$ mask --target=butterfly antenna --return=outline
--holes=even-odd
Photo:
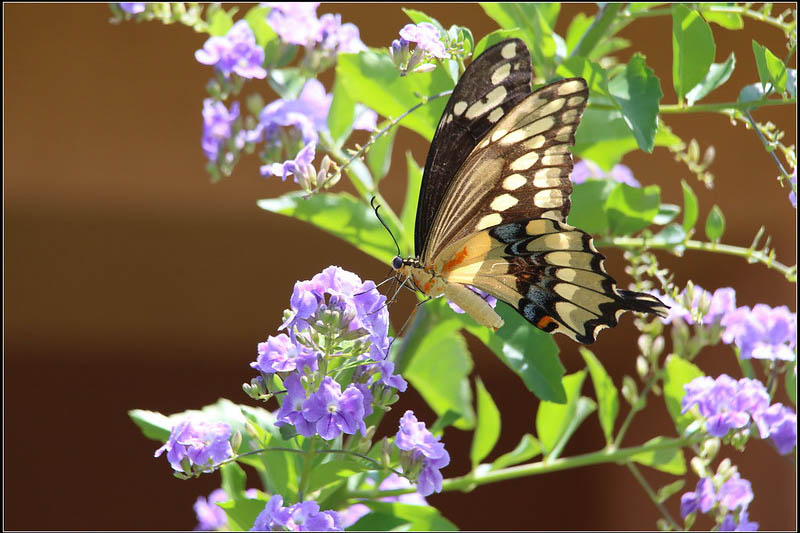
[[[401,256],[401,251],[398,243],[396,239],[391,231],[381,217],[378,212],[380,205],[376,205],[375,201],[377,197],[373,196],[370,201],[370,204],[374,210],[376,216],[381,223],[390,235],[397,249],[397,256]]]

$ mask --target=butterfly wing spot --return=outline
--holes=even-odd
[[[495,211],[504,211],[516,205],[519,201],[517,198],[509,194],[502,194],[494,199],[489,206]]]
[[[501,56],[505,59],[509,59],[513,58],[516,54],[516,42],[510,42],[504,46],[501,50]]]
[[[549,166],[561,166],[569,164],[571,161],[571,156],[567,154],[568,155],[547,155],[542,158],[542,165]]]
[[[454,104],[453,109],[453,113],[460,116],[467,109],[468,105],[465,101],[459,101]]]
[[[547,234],[530,240],[524,248],[528,252],[545,252],[551,250],[577,250],[582,251],[584,247],[583,244],[582,234],[577,232],[563,232]],[[527,241],[521,241],[511,246],[516,246],[519,244],[523,244]]]
[[[513,145],[528,138],[551,129],[555,124],[555,119],[551,116],[546,116],[517,129],[515,129],[504,137],[500,142],[501,145],[508,146]]]
[[[565,175],[562,179],[562,169],[558,168],[544,168],[535,172],[532,184],[534,188],[543,189],[558,187],[563,184],[563,180],[569,179]]]
[[[466,257],[468,253],[466,247],[457,253],[448,261],[445,264],[442,268],[442,275],[449,273],[452,269],[456,267],[462,263]]]
[[[522,143],[523,148],[531,150],[535,150],[541,148],[544,144],[546,142],[546,138],[542,135],[538,135]]]
[[[512,162],[508,167],[513,171],[517,171],[526,170],[532,167],[539,159],[539,155],[536,151],[531,151],[519,157]]]
[[[547,209],[560,207],[564,202],[564,197],[562,191],[555,189],[545,189],[545,190],[538,191],[534,197],[534,204],[540,208]]]
[[[510,74],[512,65],[510,63],[506,63],[495,69],[491,76],[491,83],[495,85],[499,84],[505,80]]]
[[[559,96],[563,96],[582,91],[587,89],[586,82],[582,79],[573,79],[573,80],[562,83],[556,87],[556,92]]]
[[[515,173],[508,176],[503,180],[502,185],[503,189],[509,191],[513,191],[521,187],[527,183],[527,178],[520,174]]]
[[[550,316],[546,315],[537,321],[535,325],[539,328],[546,331],[549,325],[553,324],[557,325],[554,318]]]
[[[489,92],[483,99],[476,102],[467,108],[465,115],[466,119],[474,119],[484,114],[491,109],[501,104],[504,100],[507,94],[507,89],[501,85]]]
[[[492,137],[487,137],[487,139],[482,144],[488,145],[491,139],[491,143],[496,141],[508,133],[507,130],[503,129],[498,129],[490,136]]]
[[[540,107],[537,111],[538,114],[543,116],[550,115],[558,111],[563,108],[566,102],[565,98],[558,98],[551,101]]]
[[[481,218],[475,228],[476,231],[480,231],[499,224],[502,223],[502,216],[498,213],[492,213]]]
[[[596,256],[593,254],[585,252],[575,252],[558,251],[547,253],[544,258],[547,263],[554,266],[558,266],[571,267],[586,270],[592,270],[592,262]]]
[[[567,105],[570,107],[581,105],[585,100],[586,99],[582,96],[572,96],[574,97],[570,97],[567,101]]]
[[[498,121],[504,115],[504,111],[501,107],[497,107],[488,115],[487,119],[492,123],[494,123]]]

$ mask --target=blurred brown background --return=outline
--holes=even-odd
[[[205,39],[188,28],[157,23],[111,25],[107,5],[4,4],[5,317],[4,526],[10,529],[191,529],[195,524],[192,503],[215,487],[216,476],[183,482],[172,477],[166,460],[151,458],[158,444],[143,437],[125,413],[139,407],[171,413],[211,403],[220,397],[248,403],[239,386],[251,378],[257,343],[275,331],[296,279],[306,279],[333,263],[371,279],[382,279],[387,267],[310,226],[257,209],[255,200],[280,195],[294,185],[259,177],[256,158],[245,159],[231,178],[210,185],[200,144],[204,85],[213,72],[192,58]],[[664,200],[681,205],[680,178],[688,179],[700,196],[701,225],[714,202],[721,206],[729,223],[724,242],[747,246],[760,225],[765,225],[782,263],[795,264],[796,212],[775,180],[777,170],[753,133],[717,114],[665,117],[677,134],[716,146],[716,188],[707,191],[662,148],[651,155],[636,152],[624,160],[643,184],[660,184]],[[429,498],[462,529],[649,529],[660,515],[624,466],[604,465],[481,487],[468,494],[448,493]],[[682,285],[690,278],[705,288],[736,287],[739,305],[788,305],[795,312],[795,287],[775,271],[731,257],[691,251],[681,258],[659,254]],[[724,448],[755,490],[750,516],[765,529],[795,529],[795,467],[764,442],[751,442],[745,454]],[[511,372],[472,339],[476,367],[503,414],[503,435],[493,457],[512,448],[523,433],[532,431],[536,401]],[[735,50],[739,66],[730,81],[707,100],[734,101],[740,87],[757,80],[750,42],[753,37],[783,58],[785,46],[780,31],[748,19],[744,31],[734,32],[713,25],[719,62]],[[634,43],[620,58],[640,49],[663,82],[664,103],[672,103],[670,19],[657,17],[638,21],[622,34]],[[367,46],[387,46],[407,20],[399,5],[330,5],[320,7],[358,25]],[[593,348],[619,384],[623,374],[634,374],[635,328],[627,317],[617,329],[604,332]],[[406,149],[423,163],[428,144],[411,132],[400,131],[395,147],[396,159],[381,192],[396,209],[403,201]],[[477,40],[496,27],[477,4],[416,5],[443,23],[470,26]],[[627,446],[674,431],[660,400],[654,400],[629,431]],[[469,435],[450,428],[444,437],[453,458],[447,477],[467,472]],[[704,351],[697,363],[713,376],[725,371],[738,376],[731,349],[724,346]],[[603,439],[595,416],[585,422],[563,456],[598,450]],[[757,111],[757,120],[773,120],[792,136],[797,132],[793,107]],[[417,409],[430,424],[434,419],[415,392],[408,392],[385,423],[392,426],[406,408]],[[562,361],[570,373],[584,366],[574,343],[558,335]],[[596,5],[564,5],[557,29],[561,35],[576,12],[595,13]],[[609,271],[626,284],[621,252],[607,249]],[[409,295],[391,311],[398,327],[414,303]],[[656,488],[673,480],[669,475],[648,471],[647,477]],[[253,81],[244,91],[259,86],[268,101],[276,97]],[[667,506],[677,518],[677,496]],[[697,478],[687,475],[687,488],[693,488]]]

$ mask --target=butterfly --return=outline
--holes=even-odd
[[[590,235],[565,223],[570,209],[572,158],[570,150],[589,95],[584,78],[565,78],[531,92],[531,64],[528,49],[520,39],[508,39],[489,48],[469,65],[451,94],[435,132],[424,169],[415,222],[415,258],[395,257],[392,262],[396,275],[410,281],[428,297],[445,296],[481,324],[497,329],[505,322],[471,287],[479,289],[514,307],[527,320],[542,331],[563,333],[579,343],[592,344],[601,329],[616,326],[619,316],[627,310],[664,316],[668,308],[652,295],[615,288],[617,283],[603,269],[604,256],[595,249]]]

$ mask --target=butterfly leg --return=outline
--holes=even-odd
[[[480,324],[492,328],[496,330],[504,324],[503,320],[487,302],[476,293],[466,286],[459,283],[447,283],[444,288],[444,293],[446,298],[457,305]]]

